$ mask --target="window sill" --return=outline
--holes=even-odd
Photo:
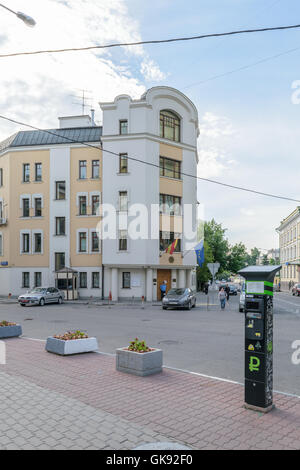
[[[117,174],[118,176],[122,176],[125,175],[123,176],[130,175],[130,172],[118,172]]]
[[[53,236],[57,237],[61,237],[62,238],[67,236],[67,234],[53,234]]]
[[[170,177],[168,176],[160,175],[160,178],[164,178],[169,179],[173,181],[176,181],[181,182],[184,180],[181,178]]]

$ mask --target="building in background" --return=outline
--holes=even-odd
[[[283,267],[281,271],[281,288],[287,290],[288,290],[292,283],[296,283],[300,282],[300,207],[297,207],[290,215],[283,219],[280,225],[276,230],[279,235],[280,257],[280,263]]]
[[[60,128],[47,131],[21,131],[0,144],[0,295],[18,295],[35,286],[51,286],[78,291],[80,297],[108,297],[111,292],[113,300],[143,296],[150,301],[160,298],[159,285],[166,280],[168,287],[194,287],[196,282],[195,274],[196,256],[184,236],[185,205],[190,205],[195,213],[197,202],[197,180],[183,175],[188,174],[196,176],[198,158],[197,153],[198,121],[197,110],[191,101],[179,91],[166,87],[156,87],[149,90],[137,101],[126,95],[119,96],[111,103],[100,103],[103,114],[103,126],[96,126],[89,116],[59,117]],[[112,205],[116,212],[116,238],[101,240],[102,203]],[[133,239],[130,234],[130,222],[139,215],[139,205],[146,207],[149,213],[148,226],[151,237]],[[177,246],[172,254],[165,252],[175,240]],[[158,208],[154,214],[152,205]]]

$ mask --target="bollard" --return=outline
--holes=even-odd
[[[142,296],[142,309],[144,309],[144,302],[145,298],[146,297]]]

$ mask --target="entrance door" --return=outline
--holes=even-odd
[[[167,281],[167,286],[166,293],[171,287],[171,270],[163,269],[158,269],[157,272],[157,299],[159,300],[161,299],[161,295],[160,286],[164,281]]]

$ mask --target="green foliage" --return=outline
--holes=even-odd
[[[227,257],[229,249],[229,245],[228,241],[225,237],[225,233],[227,229],[223,229],[222,225],[217,223],[213,218],[210,222],[205,222],[204,227],[204,239],[211,248],[213,258],[212,262],[220,262],[220,272],[227,268]]]
[[[248,253],[247,259],[247,263],[249,266],[256,265],[257,260],[260,256],[261,251],[257,248],[255,246],[252,250],[251,248],[250,256]]]
[[[230,272],[235,273],[236,273],[241,269],[243,269],[246,265],[248,260],[247,259],[248,256],[245,245],[240,242],[231,247],[230,251],[227,258],[227,268]]]
[[[139,341],[138,337],[137,339],[136,337],[135,340],[130,342],[130,344],[128,348],[129,351],[140,352],[138,353],[148,352],[152,350],[146,345],[145,341]]]

